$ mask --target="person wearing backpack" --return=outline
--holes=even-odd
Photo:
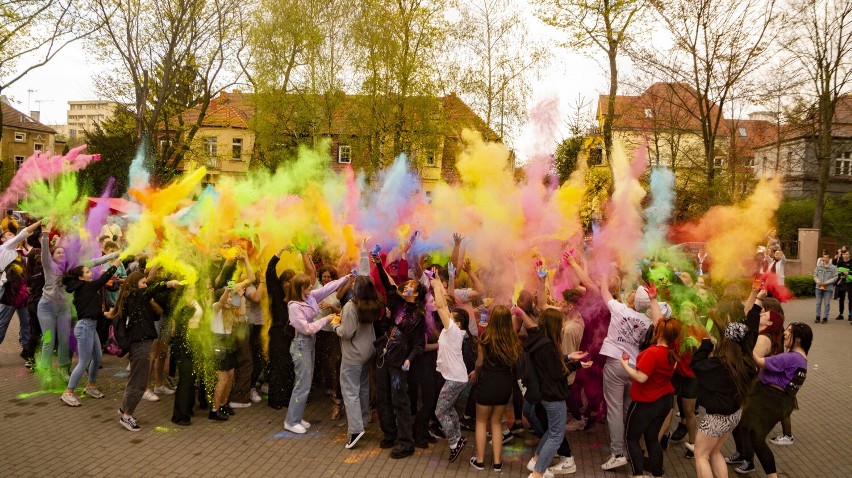
[[[528,466],[531,470],[530,478],[551,478],[556,474],[576,473],[576,463],[571,455],[570,446],[565,441],[565,426],[567,419],[567,408],[566,401],[570,396],[569,376],[582,367],[589,368],[593,361],[581,361],[589,354],[579,351],[573,352],[565,357],[562,353],[562,335],[564,315],[559,309],[547,308],[540,314],[537,325],[517,306],[512,309],[513,314],[521,318],[527,330],[527,338],[524,347],[519,374],[526,388],[525,399],[541,407],[545,411],[547,427]],[[561,447],[565,454],[559,463],[551,467],[551,462]]]

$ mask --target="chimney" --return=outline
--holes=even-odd
[[[40,122],[40,111],[30,111],[30,117],[37,122]]]

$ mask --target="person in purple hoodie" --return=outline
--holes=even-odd
[[[750,440],[744,454],[747,461],[737,469],[738,473],[747,473],[754,470],[751,454],[756,454],[761,463],[767,478],[778,478],[774,456],[766,440],[767,436],[777,423],[790,414],[796,402],[796,394],[804,382],[807,371],[807,356],[813,340],[813,332],[807,324],[795,322],[787,326],[784,332],[784,345],[789,351],[764,358],[755,356],[755,360],[760,369],[758,380],[751,392],[743,412],[742,421],[749,431]]]

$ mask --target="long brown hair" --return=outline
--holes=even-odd
[[[678,352],[677,348],[681,334],[681,323],[676,319],[671,318],[661,320],[656,324],[653,337],[653,343],[657,343],[661,338],[666,341],[668,349],[668,357],[669,363],[673,364],[677,362],[678,358]]]
[[[113,318],[118,318],[122,317],[124,303],[128,295],[135,290],[139,290],[138,283],[147,276],[143,271],[138,270],[129,274],[121,288],[119,296],[114,309]]]
[[[384,310],[378,299],[378,295],[375,286],[368,277],[359,275],[355,278],[352,301],[356,308],[359,323],[372,323],[376,320],[380,319]]]
[[[522,349],[519,338],[515,332],[513,326],[511,312],[508,307],[501,305],[497,305],[492,310],[491,315],[486,328],[480,338],[480,345],[486,353],[486,358],[494,358],[506,365],[514,365],[519,360]]]
[[[746,349],[745,342],[737,343],[727,339],[723,336],[719,341],[714,353],[715,357],[720,361],[731,377],[734,384],[736,397],[740,405],[743,405],[752,385],[752,383],[757,374],[758,368],[751,351]]]
[[[538,326],[543,334],[551,341],[556,348],[557,353],[560,357],[562,354],[562,329],[564,322],[564,315],[560,310],[553,308],[546,308],[541,314],[539,318]],[[568,373],[567,366],[563,360],[561,362],[564,373]]]
[[[304,288],[312,285],[310,277],[303,273],[301,273],[294,276],[291,282],[289,295],[288,300],[297,302],[304,301],[304,298],[302,292]]]

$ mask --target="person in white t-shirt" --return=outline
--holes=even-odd
[[[461,436],[459,417],[455,409],[456,401],[468,382],[468,375],[463,357],[462,348],[465,337],[469,319],[465,311],[461,309],[450,313],[447,301],[447,294],[441,281],[434,279],[431,281],[436,309],[444,327],[439,336],[438,341],[437,371],[441,373],[445,381],[439,395],[435,413],[446,435],[450,449],[449,461],[454,462],[460,455],[466,444],[466,439]]]
[[[601,347],[600,354],[606,357],[603,374],[604,388],[604,397],[607,408],[607,424],[609,428],[611,455],[610,459],[600,467],[604,470],[610,470],[626,465],[628,461],[625,455],[625,418],[627,409],[630,405],[630,390],[631,378],[621,365],[622,356],[627,357],[630,365],[635,367],[640,346],[649,327],[662,318],[661,305],[656,302],[656,291],[653,287],[649,290],[641,286],[628,295],[625,305],[614,299],[610,291],[608,278],[604,278],[600,285],[600,293],[610,312],[611,318],[607,334]],[[647,310],[651,318],[637,310]]]

